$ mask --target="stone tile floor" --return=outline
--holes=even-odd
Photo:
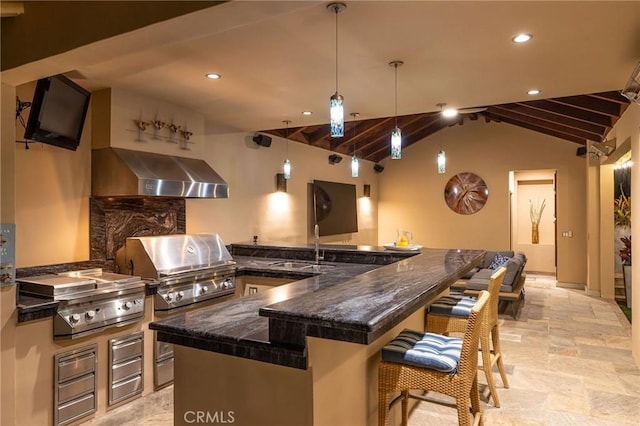
[[[525,302],[516,321],[509,315],[500,315],[501,342],[510,388],[505,389],[496,373],[501,408],[496,408],[484,395],[482,405],[486,425],[640,425],[640,369],[635,365],[631,352],[631,327],[615,302],[587,296],[584,291],[557,287],[554,279],[540,275],[531,275],[527,277]],[[116,409],[85,424],[93,426],[127,426],[132,425],[163,426],[172,424],[172,386]],[[421,401],[411,413],[409,425],[434,425],[457,424],[456,410]],[[481,372],[479,381],[485,382]]]

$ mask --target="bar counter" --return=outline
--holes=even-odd
[[[307,368],[305,337],[310,336],[363,344],[369,344],[446,289],[454,282],[479,263],[484,252],[479,250],[423,249],[421,253],[384,266],[354,263],[322,262],[319,274],[308,272],[311,277],[277,287],[262,293],[228,301],[150,324],[150,328],[158,332],[158,339],[171,343],[298,368]],[[235,256],[240,272],[250,268],[262,271],[270,269],[270,262],[260,258]]]
[[[484,252],[480,250],[422,249],[421,253],[386,265],[328,262],[309,277],[253,295],[228,301],[151,323],[150,328],[157,331],[159,340],[175,343],[174,424],[191,424],[194,413],[227,419],[241,425],[361,425],[377,423],[377,366],[380,348],[404,328],[424,329],[424,308],[453,283],[481,261]],[[272,262],[259,258],[234,255],[241,273],[246,269],[268,270]],[[331,248],[322,247],[326,254]]]

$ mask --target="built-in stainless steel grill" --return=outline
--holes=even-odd
[[[116,261],[120,271],[160,281],[154,301],[154,311],[168,311],[189,305],[235,293],[235,262],[217,234],[203,234],[201,235],[178,235],[128,238],[123,248],[119,250]]]
[[[140,277],[105,272],[98,268],[78,271],[22,278],[18,280],[20,293],[33,296],[50,298],[60,302],[54,321],[54,339],[72,339],[99,332],[107,328],[126,325],[140,320],[144,315],[145,284]]]

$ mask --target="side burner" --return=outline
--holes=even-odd
[[[45,275],[17,279],[20,294],[53,299],[60,302],[57,314],[54,318],[54,339],[72,339],[99,332],[105,329],[133,323],[142,319],[144,315],[145,285],[140,277],[104,272],[100,269],[66,272],[58,275]]]

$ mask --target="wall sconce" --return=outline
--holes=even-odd
[[[328,156],[328,161],[330,165],[336,164],[342,161],[342,157],[340,155],[336,154],[332,154]]]
[[[287,192],[287,182],[283,173],[277,173],[276,176],[276,191],[279,192]]]
[[[371,194],[371,188],[370,184],[364,184],[364,197],[365,197],[369,198]]]

